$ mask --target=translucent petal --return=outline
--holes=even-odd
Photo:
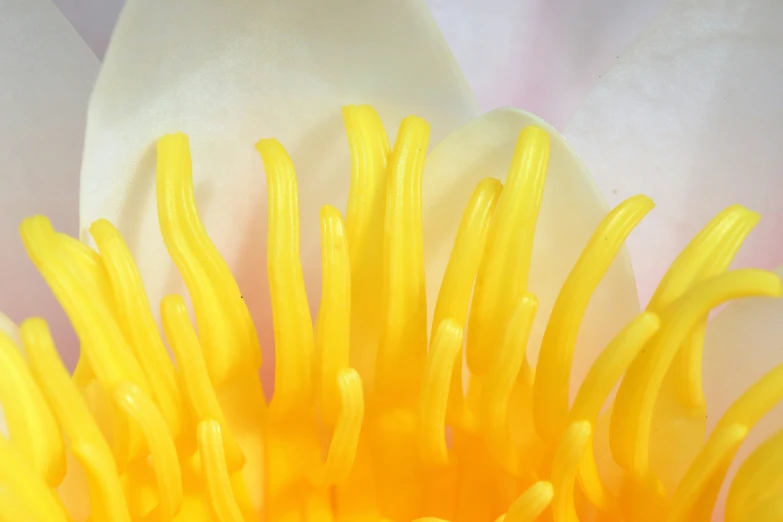
[[[267,349],[271,347],[271,327],[264,258],[266,200],[263,167],[252,145],[261,138],[276,137],[293,157],[301,190],[302,257],[312,304],[318,302],[319,208],[327,203],[344,210],[350,174],[347,142],[339,109],[348,103],[372,103],[391,130],[396,128],[403,116],[414,112],[431,122],[434,138],[439,139],[477,113],[475,101],[423,3],[416,0],[392,1],[309,0],[300,2],[239,0],[229,9],[214,0],[131,0],[125,5],[112,38],[90,107],[81,188],[81,231],[101,216],[117,224],[135,255],[153,304],[164,294],[181,288],[159,235],[153,194],[154,140],[166,133],[180,131],[189,135],[193,159],[196,198],[206,229],[238,278]]]
[[[783,363],[783,300],[759,299],[737,300],[719,313],[708,325],[704,350],[704,386],[707,403],[707,429],[711,430],[729,405],[754,383],[773,368]],[[724,495],[729,480],[744,459],[764,440],[778,430],[783,423],[783,404],[779,404],[758,422],[750,432],[735,458],[724,488]],[[783,277],[783,267],[779,267],[776,272]]]
[[[111,33],[123,4],[124,0],[53,0],[54,4],[58,7],[99,59],[103,59]]]
[[[666,0],[594,0],[587,2],[576,0],[487,0],[480,2],[473,0],[426,0],[433,14],[483,109],[488,110],[508,105],[520,107],[539,115],[558,128],[562,128],[578,108],[583,98],[622,51],[653,18],[656,13],[666,4]]]
[[[505,178],[520,130],[532,124],[546,129],[550,136],[549,168],[535,238],[528,289],[538,297],[539,307],[527,350],[535,362],[545,326],[560,288],[596,228],[609,209],[586,168],[566,142],[552,127],[537,117],[515,109],[499,109],[488,113],[456,131],[434,149],[428,159],[423,184],[424,236],[427,284],[430,312],[434,306],[434,297],[443,275],[459,222],[459,217],[477,183],[487,177]],[[632,319],[639,311],[635,282],[627,254],[622,249],[593,295],[580,331],[572,373],[576,383],[581,382],[593,360],[623,325]]]
[[[78,172],[83,138],[85,113],[90,90],[97,74],[99,62],[50,0],[11,0],[0,3],[0,75],[3,85],[0,91],[0,142],[0,162],[2,166],[0,200],[2,215],[0,222],[0,249],[3,253],[3,269],[0,273],[0,309],[17,322],[32,314],[42,315],[49,321],[67,364],[74,364],[77,348],[71,328],[48,288],[25,254],[19,238],[18,227],[24,217],[37,213],[46,213],[67,233],[74,234],[77,229]]]
[[[783,260],[783,242],[779,241],[783,215],[778,199],[783,191],[781,144],[783,138],[781,85],[783,81],[783,69],[776,66],[783,51],[783,4],[776,0],[674,0],[602,77],[564,133],[592,170],[600,187],[613,203],[641,190],[661,203],[639,234],[629,241],[629,250],[638,275],[642,299],[647,299],[672,259],[705,222],[728,205],[738,203],[763,214],[762,221],[738,259],[739,264],[773,268]]]

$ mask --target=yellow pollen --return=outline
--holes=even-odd
[[[281,143],[268,138],[256,144],[266,176],[268,200],[267,268],[275,342],[275,391],[268,403],[260,385],[261,350],[252,318],[229,267],[210,240],[196,209],[188,137],[168,134],[158,141],[156,191],[160,230],[169,255],[183,277],[189,296],[172,295],[150,304],[139,270],[119,230],[103,219],[89,227],[96,250],[54,230],[46,217],[30,217],[20,227],[25,249],[70,318],[80,340],[82,355],[72,376],[61,363],[45,321],[34,317],[21,323],[18,337],[0,332],[0,400],[9,432],[0,438],[0,520],[123,522],[398,522],[671,521],[710,520],[736,452],[756,423],[783,398],[783,365],[773,369],[736,400],[708,435],[701,371],[702,348],[709,311],[729,300],[748,296],[782,297],[783,282],[771,271],[727,269],[759,215],[734,205],[712,220],[673,263],[645,310],[617,332],[579,384],[569,382],[577,339],[590,299],[629,235],[654,205],[647,196],[633,196],[612,210],[600,224],[565,281],[549,317],[536,365],[526,355],[539,300],[527,287],[535,232],[548,171],[549,135],[534,126],[521,131],[505,182],[489,178],[478,183],[463,213],[438,296],[425,294],[421,196],[430,126],[415,116],[403,120],[392,148],[377,112],[365,105],[342,110],[351,156],[350,189],[345,217],[333,206],[320,209],[322,295],[315,323],[309,307],[301,261],[298,189],[294,164]],[[727,522],[783,520],[783,435],[781,431],[759,446],[740,467],[729,488],[724,513]],[[428,329],[427,298],[434,300],[434,315]]]

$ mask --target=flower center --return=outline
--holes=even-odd
[[[293,163],[277,140],[262,140],[256,145],[264,164],[268,187],[267,267],[275,337],[275,393],[267,405],[260,383],[261,350],[251,317],[232,274],[206,233],[195,206],[189,140],[180,133],[159,140],[156,189],[160,228],[167,250],[186,283],[197,328],[182,296],[169,295],[161,302],[160,319],[173,360],[162,338],[132,254],[115,226],[101,219],[89,228],[98,251],[55,231],[44,216],[29,218],[20,227],[25,247],[67,313],[81,341],[82,356],[72,377],[61,364],[44,320],[28,319],[20,328],[24,356],[10,336],[0,334],[0,394],[11,439],[0,438],[0,509],[14,520],[172,521],[315,520],[366,521],[454,520],[459,522],[550,520],[708,520],[730,463],[749,430],[783,395],[783,366],[774,369],[733,404],[704,443],[706,402],[701,385],[701,351],[709,310],[735,297],[783,295],[783,284],[775,274],[758,270],[726,270],[759,216],[736,205],[719,214],[676,259],[647,307],[610,341],[575,391],[569,380],[578,332],[593,293],[632,230],[654,206],[648,197],[633,196],[610,212],[596,230],[563,285],[550,315],[535,368],[525,354],[538,303],[527,287],[533,240],[548,167],[549,136],[533,126],[521,132],[505,183],[490,178],[479,183],[463,213],[429,329],[424,273],[421,184],[429,138],[429,125],[415,116],[403,121],[392,149],[376,111],[363,106],[343,109],[353,165],[346,219],[332,206],[321,209],[322,289],[317,320],[313,329],[300,259],[297,183]],[[727,520],[759,520],[783,486],[768,463],[783,462],[783,434],[766,441],[745,463],[732,484],[726,509]],[[471,376],[463,391],[463,358]]]

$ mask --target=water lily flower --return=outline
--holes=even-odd
[[[48,323],[33,316],[17,326],[0,315],[0,395],[8,437],[0,437],[0,514],[10,520],[182,521],[301,520],[479,521],[572,520],[781,520],[783,431],[772,410],[783,398],[783,370],[774,348],[783,338],[783,273],[728,267],[761,216],[739,204],[718,211],[673,260],[643,310],[624,243],[655,206],[645,195],[632,195],[610,209],[569,142],[544,120],[518,109],[498,109],[482,115],[426,8],[420,1],[329,1],[216,3],[130,0],[118,23],[91,98],[81,174],[80,231],[68,235],[40,213],[24,220],[20,228],[24,250],[68,316],[79,338],[80,356],[72,375],[60,359]],[[3,20],[20,35],[44,22],[63,43],[74,36],[47,3],[30,10],[12,1]],[[57,167],[57,158],[29,157],[45,142],[22,127],[10,168]],[[626,91],[609,81],[590,97],[569,133],[577,143],[587,141],[586,115],[600,115],[607,92]],[[93,67],[48,47],[37,54],[63,68]],[[708,324],[711,309],[737,298],[751,298],[729,306]],[[265,392],[261,375],[274,367],[274,390]]]

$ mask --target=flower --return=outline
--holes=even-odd
[[[429,156],[424,188],[419,187],[429,136],[429,124],[418,118],[404,119],[391,152],[377,113],[365,106],[344,109],[354,170],[344,226],[334,206],[322,210],[324,284],[314,337],[299,262],[296,186],[291,159],[276,140],[258,142],[269,189],[267,256],[278,358],[275,394],[267,411],[256,372],[260,355],[245,299],[201,224],[195,207],[188,140],[178,133],[157,142],[157,214],[164,245],[183,276],[193,303],[198,330],[196,337],[183,298],[163,298],[164,331],[177,360],[176,371],[167,358],[131,250],[142,257],[155,250],[147,234],[130,249],[110,222],[97,220],[89,229],[98,252],[53,231],[44,217],[28,219],[21,229],[28,252],[69,314],[79,334],[85,357],[71,380],[57,360],[44,322],[26,321],[20,331],[31,369],[6,337],[2,349],[9,377],[3,393],[12,441],[1,445],[6,480],[18,496],[3,496],[15,518],[64,518],[62,508],[50,489],[61,481],[69,451],[87,472],[95,519],[170,519],[183,501],[179,519],[238,520],[264,514],[270,519],[343,516],[403,520],[426,515],[460,519],[535,518],[544,509],[559,521],[600,511],[606,516],[690,518],[709,514],[727,466],[751,427],[779,398],[779,368],[771,371],[730,407],[702,446],[706,406],[701,390],[701,339],[709,308],[729,298],[752,295],[781,296],[781,280],[772,273],[752,270],[725,272],[737,248],[759,217],[737,205],[718,215],[675,262],[644,313],[635,316],[633,286],[621,262],[610,268],[626,235],[652,207],[648,197],[632,197],[605,216],[579,161],[552,128],[526,114],[507,110],[487,114],[447,137]],[[774,512],[780,436],[773,437],[746,461],[729,493],[727,518]],[[105,112],[116,108],[94,100],[85,171],[113,156],[119,170],[145,171],[143,127],[128,149],[103,150]],[[569,401],[572,361],[578,336],[595,350],[608,346],[582,379],[573,402]],[[448,261],[428,343],[424,279],[440,283],[438,260]],[[490,173],[496,164],[508,163],[517,133],[519,137],[504,188],[491,177],[474,188],[469,172]],[[565,264],[558,299],[532,289],[555,286],[537,275],[536,255],[552,274]],[[528,337],[537,345],[534,316],[545,329],[534,374],[523,349]],[[462,397],[457,360],[465,331],[471,383]],[[627,367],[611,412],[601,416],[601,406]],[[561,260],[532,242],[537,222],[537,237],[558,245]],[[70,510],[87,495],[61,492]],[[617,302],[611,311],[601,306],[601,291]],[[379,346],[377,362],[362,358],[374,344]],[[296,11],[265,11],[279,22]],[[452,446],[445,444],[445,424],[455,430]],[[101,82],[113,86],[110,59]],[[321,463],[321,437],[333,439]],[[579,232],[598,224],[591,239]],[[461,221],[457,204],[469,203]],[[633,319],[618,332],[623,314]],[[122,117],[111,132],[123,133]],[[131,237],[140,222],[129,220]],[[129,8],[129,20],[144,13]],[[579,213],[574,204],[589,199]],[[66,432],[67,452],[58,428]],[[437,172],[460,173],[450,179]]]

